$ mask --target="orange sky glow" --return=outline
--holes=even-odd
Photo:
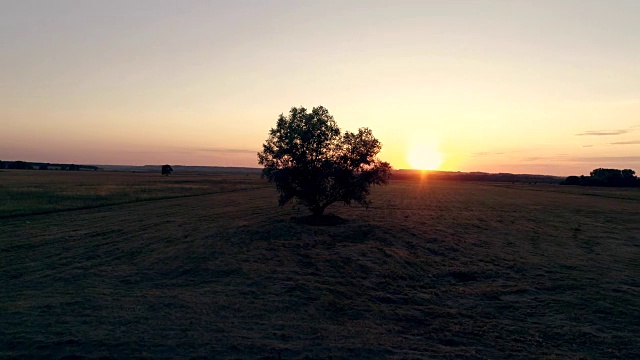
[[[380,157],[396,168],[436,168],[441,170],[528,173],[561,175],[586,174],[595,167],[631,168],[640,171],[640,2],[634,0],[446,1],[289,1],[187,1],[183,2],[137,1],[64,1],[5,1],[0,7],[0,68],[0,123],[1,127],[0,159],[91,164],[172,164],[258,167],[256,155],[280,113],[287,113],[292,106],[326,106],[344,131],[368,126],[384,145]]]

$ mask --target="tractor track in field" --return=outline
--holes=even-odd
[[[157,197],[145,199],[139,199],[103,204],[74,207],[65,209],[61,209],[38,211],[27,213],[19,214],[0,215],[0,220],[6,219],[25,218],[33,216],[54,214],[59,213],[70,212],[102,208],[115,207],[123,205],[142,203],[150,203],[178,199],[200,197],[228,193],[234,193],[255,190],[267,188],[264,186],[260,186],[258,187],[254,187],[238,189],[232,189],[220,191],[216,191],[198,194],[178,195],[173,196]]]

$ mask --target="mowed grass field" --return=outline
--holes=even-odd
[[[0,358],[85,356],[89,358],[336,359],[508,358],[535,359],[640,359],[640,201],[635,190],[597,189],[536,185],[417,181],[392,181],[388,187],[374,189],[370,209],[335,206],[327,210],[350,220],[345,224],[329,227],[306,226],[290,219],[307,214],[305,209],[278,208],[275,190],[256,177],[226,174],[227,184],[208,188],[204,195],[124,201],[74,210],[35,214],[0,218]],[[28,176],[0,171],[0,185],[38,188],[59,181],[57,189],[80,187],[91,179],[97,185],[121,176],[128,185],[155,183],[158,189],[189,178],[196,182],[212,182],[217,176],[169,176],[141,174],[94,174],[54,175]]]
[[[265,186],[265,184],[256,182],[259,176],[254,174],[212,174],[208,175],[184,174],[165,177],[155,173],[145,173],[74,171],[52,171],[6,170],[0,172],[0,218],[20,215],[49,213],[63,210],[89,208],[101,206],[151,200],[190,196],[232,191]]]

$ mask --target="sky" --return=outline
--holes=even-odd
[[[280,115],[293,107],[325,106],[343,130],[353,131],[367,126],[384,145],[379,157],[398,169],[421,166],[420,156],[444,170],[579,175],[599,167],[640,169],[640,0],[555,0],[449,1],[305,0],[168,1],[154,0],[56,1],[0,0],[0,159],[91,164],[160,164],[258,167],[256,154]]]

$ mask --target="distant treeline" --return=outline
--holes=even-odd
[[[171,166],[175,173],[186,174],[211,174],[228,173],[255,174],[259,175],[261,173],[261,169],[257,168],[235,167],[205,166],[196,166],[172,165]],[[112,171],[146,172],[153,173],[158,173],[163,165],[145,165],[141,166],[131,165],[99,165],[101,170]]]
[[[425,172],[417,170],[397,170],[392,172],[391,180],[415,180],[425,178],[436,180],[472,181],[505,182],[510,182],[529,183],[533,184],[540,183],[546,183],[557,184],[563,179],[555,176],[544,175],[524,174],[498,173],[472,172],[457,172],[435,171],[429,171]]]
[[[97,170],[100,168],[96,166],[87,165],[65,164],[39,163],[34,162],[16,161],[0,161],[0,169],[10,169],[33,170],[35,169],[40,170],[64,170],[69,171],[92,170]]]
[[[624,169],[622,170],[616,169],[598,168],[591,171],[590,176],[570,176],[560,183],[563,185],[600,186],[617,187],[640,187],[640,179],[635,175],[635,171],[630,169]]]

